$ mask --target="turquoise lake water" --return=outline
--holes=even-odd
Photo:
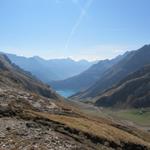
[[[68,90],[57,90],[57,93],[66,98],[76,93],[76,91]]]

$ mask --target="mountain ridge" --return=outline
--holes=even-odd
[[[99,61],[99,62],[93,65],[88,69],[76,76],[74,76],[65,80],[57,81],[50,82],[50,84],[54,89],[59,90],[65,90],[63,89],[69,90],[73,90],[78,91],[87,89],[89,87],[97,81],[103,73],[113,65],[123,58],[129,52],[124,53],[126,54],[120,55],[118,56],[113,59],[109,60],[109,59]]]
[[[38,56],[29,57],[29,58],[23,56],[19,56],[12,54],[7,54],[6,52],[6,54],[10,60],[24,70],[31,72],[32,74],[41,80],[46,83],[48,83],[53,80],[64,79],[80,73],[85,70],[93,64],[95,62],[89,62],[85,60],[83,61],[75,61],[69,58],[70,59],[50,59],[46,60]],[[67,71],[70,70],[69,72]]]
[[[115,64],[103,74],[103,76],[92,86],[88,89],[79,93],[75,94],[73,97],[73,99],[79,99],[90,98],[95,97],[107,89],[114,85],[128,75],[128,74],[133,72],[141,68],[145,65],[150,64],[150,45],[146,45],[141,48],[137,50],[129,52],[124,58],[117,63]]]

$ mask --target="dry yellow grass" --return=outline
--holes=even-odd
[[[101,123],[91,120],[85,118],[77,117],[79,118],[73,117],[72,117],[61,115],[53,115],[46,113],[36,112],[32,112],[32,114],[48,119],[52,121],[53,121],[67,125],[68,127],[76,129],[80,131],[94,135],[99,137],[103,139],[108,139],[106,140],[111,141],[115,143],[120,144],[120,142],[129,143],[140,144],[148,146],[150,146],[148,143],[137,137],[120,129],[114,127],[105,123]]]

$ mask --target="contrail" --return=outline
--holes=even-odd
[[[72,0],[75,4],[75,2],[78,3],[79,7],[80,6],[81,12],[79,17],[73,27],[67,39],[67,41],[65,45],[65,49],[68,49],[69,44],[73,36],[81,22],[85,15],[86,15],[87,11],[91,5],[93,1],[94,0],[88,0],[85,5],[86,6],[82,7],[81,6],[78,2],[79,1]]]
[[[81,11],[84,9],[80,3],[79,4],[79,0],[72,0],[72,2],[78,6]]]

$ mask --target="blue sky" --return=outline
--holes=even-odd
[[[88,60],[111,58],[128,50],[133,50],[138,48],[145,44],[150,44],[150,8],[149,10],[150,0],[0,0],[0,51],[18,54],[19,55],[29,56],[38,55],[45,58],[55,58],[70,57],[76,59],[90,59]]]

